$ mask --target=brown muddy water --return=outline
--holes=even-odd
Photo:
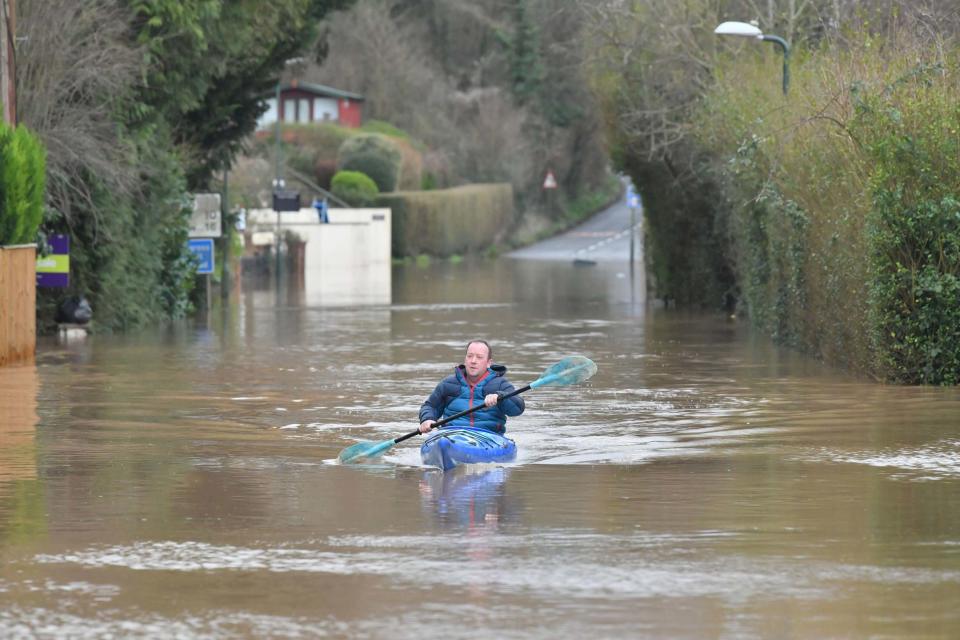
[[[214,311],[208,320],[161,331],[63,344],[41,342],[35,365],[0,369],[0,638],[960,638],[960,396],[956,389],[890,387],[856,379],[769,344],[735,319],[645,308],[640,287],[615,266],[503,261],[396,269],[391,306],[329,308],[302,306],[297,292],[248,291],[235,306]],[[530,391],[527,412],[508,425],[522,453],[515,464],[445,474],[420,467],[416,439],[398,446],[378,465],[346,467],[331,463],[340,449],[361,439],[386,439],[412,430],[420,402],[459,359],[468,337],[487,336],[516,383],[528,382],[563,355],[581,353],[597,361],[599,373],[583,387]]]

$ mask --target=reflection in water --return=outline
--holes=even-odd
[[[36,466],[35,431],[38,419],[36,411],[39,382],[36,365],[25,365],[0,367],[0,484],[36,476]]]
[[[505,486],[509,472],[508,468],[483,465],[468,465],[449,472],[426,471],[420,483],[420,493],[425,510],[447,528],[464,529],[470,533],[481,531],[495,531],[517,515],[518,507],[508,508]]]
[[[37,455],[35,435],[38,420],[37,411],[37,397],[39,389],[39,379],[36,366],[32,364],[0,367],[0,548],[6,542],[26,542],[44,530],[44,509],[42,488],[37,479],[36,459]]]

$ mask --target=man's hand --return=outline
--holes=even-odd
[[[485,396],[484,401],[484,405],[489,408],[495,406],[500,399],[500,394],[492,393]]]
[[[435,420],[426,420],[420,424],[419,430],[421,434],[425,434],[432,430],[435,423]]]

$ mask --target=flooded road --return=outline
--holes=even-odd
[[[215,311],[207,322],[129,336],[97,336],[78,344],[41,343],[35,366],[0,369],[0,638],[437,638],[855,638],[960,637],[960,394],[956,389],[894,388],[858,380],[753,337],[742,322],[720,316],[645,309],[639,284],[617,265],[502,261],[396,268],[391,306],[310,309],[295,292],[250,291],[232,308]],[[420,467],[416,439],[395,447],[381,464],[348,468],[331,463],[340,449],[361,439],[389,439],[414,428],[419,404],[455,363],[469,337],[488,337],[514,383],[527,383],[564,355],[582,353],[597,362],[600,372],[584,386],[530,391],[526,413],[507,425],[521,452],[516,464],[445,474]]]

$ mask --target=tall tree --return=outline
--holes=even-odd
[[[327,12],[348,5],[351,0],[275,0],[266,4],[257,0],[199,0],[189,3],[172,0],[125,0],[135,14],[133,26],[136,40],[145,50],[146,81],[139,93],[142,107],[141,115],[148,118],[155,113],[170,124],[173,140],[184,151],[188,183],[191,188],[203,187],[213,172],[229,166],[247,136],[252,133],[263,110],[263,98],[272,92],[288,59],[304,55],[316,39],[318,22]]]
[[[49,149],[49,207],[45,230],[71,234],[72,289],[89,295],[100,327],[123,328],[185,313],[193,272],[185,246],[189,208],[188,192],[205,188],[211,173],[228,165],[260,115],[263,99],[275,85],[288,58],[307,54],[318,20],[330,9],[346,5],[346,0],[276,0],[267,4],[250,0],[92,0],[22,0],[18,3],[20,32],[28,38],[18,50],[21,119],[35,131]],[[39,297],[41,325],[51,320],[59,292],[45,290]]]
[[[542,72],[537,30],[533,23],[528,11],[527,0],[514,0],[512,20],[513,33],[509,35],[503,34],[501,36],[509,51],[508,59],[513,93],[520,104],[525,104],[539,92],[542,78]]]

